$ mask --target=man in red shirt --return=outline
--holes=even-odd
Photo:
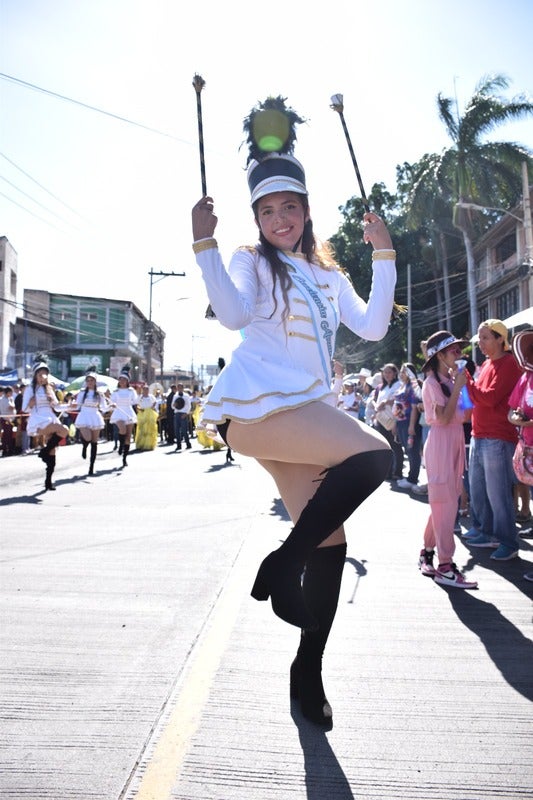
[[[487,357],[475,382],[469,374],[467,384],[469,395],[474,405],[472,415],[472,436],[470,445],[469,474],[472,516],[475,525],[466,535],[466,542],[473,547],[494,549],[490,559],[504,561],[517,557],[519,548],[513,501],[513,485],[515,481],[512,459],[517,440],[516,428],[508,421],[509,397],[522,373],[509,347],[507,329],[500,320],[491,319],[481,323],[478,330],[480,351]]]

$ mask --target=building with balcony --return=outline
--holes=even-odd
[[[132,302],[104,298],[52,293],[43,290],[25,289],[23,302],[24,316],[17,319],[15,334],[16,342],[16,364],[20,377],[24,376],[38,353],[47,354],[52,373],[65,381],[84,374],[89,366],[95,366],[98,372],[116,377],[126,363],[130,364],[132,380],[151,383],[162,373],[165,333],[156,325],[147,319]]]
[[[530,204],[522,203],[500,218],[474,246],[476,265],[478,320],[494,318],[505,320],[512,318],[523,319],[525,324],[533,325],[533,246],[531,238],[531,207],[532,191],[530,186]]]

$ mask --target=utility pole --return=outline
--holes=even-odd
[[[532,221],[529,188],[529,184],[527,162],[523,160],[522,165],[523,220],[525,244],[525,259],[530,269],[533,268],[533,242]]]
[[[411,285],[411,266],[409,262],[407,265],[407,300],[408,318],[407,341],[407,360],[411,363],[413,362],[412,353],[412,318]]]
[[[178,277],[183,277],[187,274],[185,272],[163,271],[155,271],[151,268],[149,272],[150,280],[149,307],[149,319],[145,336],[146,377],[146,383],[152,383],[152,348],[154,341],[152,319],[152,307],[153,285],[158,282],[169,276]],[[154,280],[154,276],[159,276],[157,280]],[[162,354],[161,356],[161,364],[162,362]]]

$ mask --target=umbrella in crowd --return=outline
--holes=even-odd
[[[48,377],[48,382],[53,385],[56,389],[60,389],[62,390],[66,387],[66,382],[61,379],[54,376],[50,373]]]
[[[108,389],[113,392],[117,388],[118,382],[116,379],[107,375],[97,374],[97,388],[104,391]],[[77,392],[85,386],[86,376],[82,375],[77,378],[65,387],[65,391]]]
[[[6,387],[10,386],[13,387],[21,383],[23,379],[19,377],[17,371],[13,370],[9,372],[0,374],[0,387]],[[62,389],[67,384],[62,380],[50,374],[49,375],[48,381],[57,388]],[[29,378],[23,380],[26,384],[30,382]]]

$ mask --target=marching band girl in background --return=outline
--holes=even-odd
[[[133,427],[137,421],[136,410],[138,402],[138,397],[135,391],[130,385],[130,376],[128,367],[124,367],[119,376],[117,389],[112,392],[110,400],[111,405],[114,406],[110,421],[117,426],[119,433],[119,455],[122,455],[123,459],[122,463],[123,467],[127,466],[127,456],[129,452],[131,438]]]
[[[60,441],[68,435],[68,427],[61,423],[55,411],[62,408],[52,386],[48,383],[49,373],[48,365],[44,362],[40,362],[34,366],[32,383],[25,387],[22,406],[23,412],[29,412],[27,432],[30,437],[37,436],[43,436],[46,442],[39,453],[39,457],[44,461],[46,468],[45,489],[54,491],[55,487],[52,483],[52,477],[56,464],[56,448]]]
[[[88,474],[93,476],[99,437],[105,423],[102,413],[106,411],[108,406],[105,395],[97,390],[97,373],[92,369],[86,376],[86,386],[77,394],[76,403],[79,412],[75,424],[79,430],[83,440],[82,453],[82,458],[86,460],[87,448],[90,443],[90,464]]]

